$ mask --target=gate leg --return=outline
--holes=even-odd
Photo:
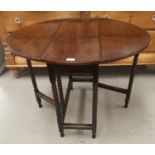
[[[93,76],[93,98],[92,113],[92,138],[96,138],[96,133],[97,119],[97,106],[98,92],[98,67],[96,72],[95,70],[95,72]]]
[[[29,70],[31,78],[32,83],[33,85],[34,91],[36,98],[38,104],[40,108],[42,107],[41,100],[41,99],[38,94],[39,92],[36,81],[34,72],[32,66],[31,61],[27,59],[27,63]]]
[[[127,108],[129,103],[131,92],[134,78],[136,66],[138,60],[138,56],[140,55],[136,54],[134,57],[132,67],[130,72],[130,76],[129,81],[127,92],[125,100],[125,104],[124,107]]]

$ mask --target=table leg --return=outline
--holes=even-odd
[[[70,79],[71,74],[69,77],[69,79],[68,86],[66,91],[65,100],[64,114],[64,120],[65,118],[66,112],[68,104],[70,93],[70,91],[74,88],[72,86],[73,82],[71,78]]]
[[[27,63],[29,70],[32,82],[34,90],[34,91],[36,98],[38,104],[40,108],[42,107],[41,100],[41,98],[39,96],[39,92],[36,81],[34,72],[32,66],[31,61],[27,59]]]
[[[102,83],[99,82],[98,85],[99,87],[113,91],[121,93],[126,94],[125,103],[124,107],[127,108],[129,103],[131,93],[134,77],[135,73],[136,65],[138,61],[138,56],[140,55],[136,54],[134,57],[130,73],[129,81],[128,86],[128,88],[126,89],[112,86]]]
[[[59,97],[62,107],[63,120],[64,122],[64,115],[65,107],[65,103],[63,91],[61,77],[61,75],[57,75],[57,79],[58,89]]]
[[[70,89],[73,89],[73,80],[72,75],[69,75],[69,81]]]
[[[47,68],[48,68],[50,83],[51,81],[52,90],[55,103],[56,111],[57,119],[59,130],[61,137],[64,137],[64,132],[62,127],[63,119],[63,111],[62,111],[63,109],[61,103],[61,101],[59,101],[58,91],[56,83],[56,76],[54,72],[52,72],[52,70],[48,64]]]
[[[70,93],[70,92],[72,89],[72,83],[73,85],[72,77],[73,76],[69,75],[69,79],[68,86],[66,92],[65,97],[64,99],[63,87],[62,86],[61,75],[57,75],[58,90],[59,94],[60,101],[62,105],[63,109],[63,124],[64,122],[65,117],[68,104]]]
[[[136,66],[138,59],[139,54],[138,54],[134,56],[132,67],[130,73],[130,75],[128,87],[126,96],[125,103],[124,107],[127,108],[129,103],[131,92],[134,78]]]
[[[92,138],[96,138],[96,132],[97,118],[97,106],[98,92],[98,69],[97,72],[95,71],[96,72],[93,76],[93,97],[92,112]]]
[[[95,138],[96,136],[97,115],[97,105],[98,85],[98,65],[86,66],[77,66],[71,67],[73,66],[67,66],[55,65],[47,64],[49,73],[50,82],[51,82],[54,99],[55,102],[57,119],[59,130],[62,137],[64,136],[64,129],[75,129],[88,130],[92,130],[92,137]],[[92,111],[92,122],[91,124],[71,123],[65,123],[64,121],[67,107],[71,89],[72,88],[72,84],[74,81],[77,82],[93,82],[93,92]],[[64,95],[62,86],[61,75],[69,75],[69,78],[68,87],[64,98]],[[91,76],[91,78],[78,78],[72,77],[73,75],[87,76]],[[57,83],[56,81],[57,79]]]

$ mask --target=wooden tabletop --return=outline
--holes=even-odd
[[[15,32],[8,37],[8,45],[12,50],[14,54],[33,60],[42,61],[49,63],[58,64],[62,64],[79,65],[101,63],[108,62],[128,57],[136,54],[146,48],[150,42],[150,38],[148,33],[144,30],[138,27],[131,24],[119,21],[114,20],[96,19],[83,20],[77,19],[67,19],[63,20],[57,20],[44,22],[30,25],[19,30]]]

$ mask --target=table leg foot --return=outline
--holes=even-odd
[[[96,135],[92,135],[92,138],[95,139],[96,137]]]
[[[42,108],[41,99],[40,97],[36,96],[36,98],[39,108]]]
[[[125,99],[125,103],[124,108],[128,108],[128,106],[129,100]]]
[[[60,136],[63,137],[64,137],[64,133],[61,133]]]
[[[42,104],[39,104],[39,108],[42,108],[43,107]]]
[[[124,108],[128,108],[127,104],[126,106],[125,104]]]

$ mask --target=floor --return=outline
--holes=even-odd
[[[10,71],[6,71],[0,78],[0,143],[83,143],[155,143],[155,70],[149,70],[145,67],[137,67],[136,75],[128,109],[123,108],[125,96],[124,94],[117,93],[99,88],[98,109],[98,114],[97,135],[96,139],[91,139],[91,131],[65,130],[65,137],[61,138],[59,134],[56,119],[55,110],[53,106],[42,100],[43,108],[38,108],[34,95],[29,75],[27,70],[22,70],[22,77],[18,78],[15,78]],[[91,83],[74,83],[74,89],[71,93],[68,110],[67,111],[66,122],[91,123],[91,104],[92,98]],[[100,70],[100,81],[110,84],[126,88],[128,81],[128,75],[129,67],[122,67],[124,68],[116,67],[112,68],[108,66],[107,68]],[[48,95],[52,96],[48,77],[45,69],[37,69],[36,71],[39,88]],[[63,77],[63,83],[65,89],[67,86],[67,78]]]

